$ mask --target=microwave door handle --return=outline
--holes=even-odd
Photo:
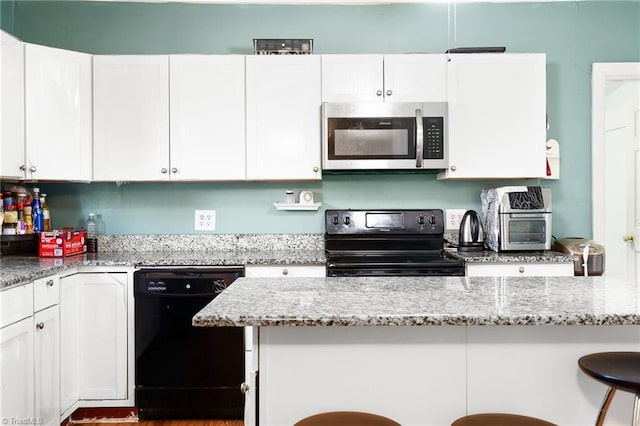
[[[415,109],[416,123],[416,168],[422,168],[423,158],[423,134],[424,136],[423,127],[422,113],[421,109]]]

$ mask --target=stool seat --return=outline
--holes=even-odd
[[[557,426],[556,424],[535,418],[521,415],[497,413],[484,413],[480,414],[475,414],[462,417],[454,421],[451,426]]]
[[[341,411],[339,412],[330,412],[317,414],[305,418],[295,423],[294,426],[401,426],[400,424],[388,418],[378,415],[360,412]]]
[[[594,379],[612,387],[635,394],[640,394],[640,352],[603,352],[583,356],[578,361],[579,366],[583,372]]]
[[[579,367],[585,374],[602,383],[608,386],[606,393],[596,420],[596,426],[603,426],[609,407],[617,390],[629,392],[635,394],[632,421],[632,426],[640,426],[640,352],[601,352],[586,355],[579,358],[578,363]]]

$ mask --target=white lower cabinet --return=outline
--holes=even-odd
[[[465,270],[466,277],[491,277],[514,276],[574,276],[574,264],[571,262],[562,262],[560,263],[470,263],[466,263]]]
[[[9,325],[0,328],[0,419],[22,419],[34,417],[34,370],[33,366],[34,352],[34,335],[33,318],[31,313],[29,317]]]
[[[34,346],[35,382],[35,418],[45,426],[59,426],[60,402],[60,366],[59,362],[60,346],[59,306],[55,305],[34,314],[35,342]]]
[[[258,396],[256,390],[257,377],[259,368],[258,351],[258,328],[252,327],[245,327],[245,382],[248,386],[245,396],[245,412],[244,425],[251,426],[257,424],[257,416],[256,409],[258,404],[256,399]],[[287,264],[283,265],[247,265],[245,268],[245,277],[322,277],[326,276],[326,269],[325,265],[296,265]]]
[[[10,424],[32,424],[50,426],[57,426],[59,422],[60,393],[59,389],[60,379],[59,350],[60,346],[58,294],[59,288],[57,276],[35,280],[35,282],[11,288],[0,293],[0,366],[0,382],[2,389],[0,393],[0,418]]]
[[[61,278],[61,358],[61,413],[63,418],[79,407],[88,407],[133,406],[133,370],[132,353],[133,349],[132,310],[132,270],[117,272],[82,272]]]

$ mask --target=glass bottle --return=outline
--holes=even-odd
[[[32,209],[33,233],[39,233],[44,231],[44,220],[41,202],[40,201],[40,197],[39,188],[35,187],[33,189],[33,195],[31,207]]]
[[[51,231],[51,222],[50,211],[46,202],[46,195],[47,194],[43,193],[40,196],[40,200],[42,208],[43,216],[44,231],[47,232]]]
[[[97,222],[94,213],[89,213],[88,221],[87,219],[86,224],[86,231],[87,253],[96,253],[98,244],[97,239]]]

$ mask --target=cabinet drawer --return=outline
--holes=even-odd
[[[473,277],[517,276],[574,276],[574,267],[572,262],[566,263],[527,263],[505,264],[486,263],[480,264],[466,264],[466,276]]]
[[[59,302],[59,276],[55,275],[39,279],[34,281],[34,311],[39,311],[50,306],[57,305]]]
[[[0,292],[0,328],[18,321],[25,318],[30,317],[33,313],[33,283],[23,284]]]
[[[247,265],[245,271],[245,276],[250,277],[326,277],[326,270],[324,265]]]

